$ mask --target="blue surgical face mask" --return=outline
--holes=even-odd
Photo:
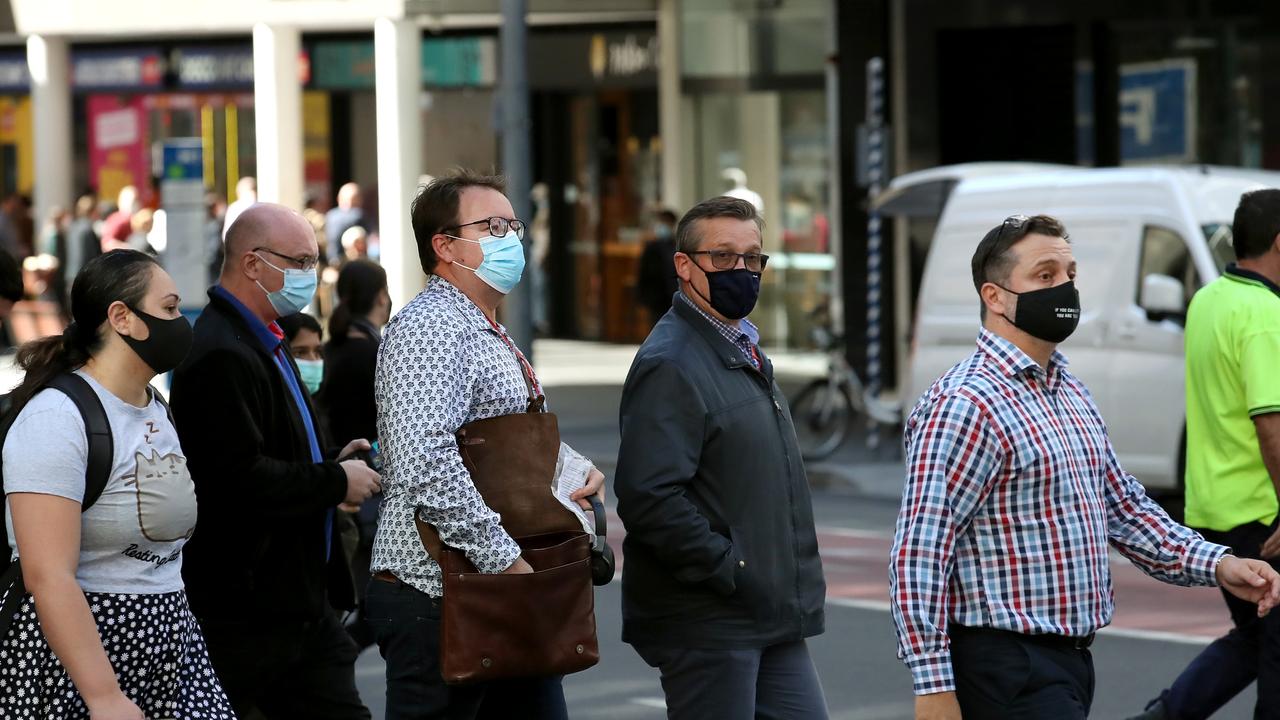
[[[525,267],[525,256],[522,242],[513,230],[502,237],[488,236],[475,240],[453,236],[448,237],[481,245],[483,260],[477,268],[471,268],[454,260],[454,264],[474,272],[479,279],[504,295],[510,293],[520,281]]]
[[[320,388],[323,376],[324,360],[313,360],[295,359],[303,382],[310,394],[314,395]]]
[[[282,273],[284,280],[282,288],[274,292],[268,292],[259,280],[254,282],[266,293],[272,306],[282,317],[300,312],[310,303],[315,294],[318,282],[315,269],[307,270],[279,268],[258,255],[259,259],[270,267]]]

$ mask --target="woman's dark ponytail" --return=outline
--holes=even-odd
[[[345,343],[353,321],[357,317],[365,317],[372,311],[380,294],[388,288],[387,272],[378,264],[368,260],[361,259],[348,262],[340,272],[336,287],[339,303],[331,315],[329,321],[330,342],[337,347]]]
[[[113,302],[121,301],[132,307],[138,307],[145,297],[151,278],[151,266],[160,266],[152,256],[132,250],[116,250],[95,258],[86,264],[74,280],[71,296],[71,312],[73,319],[60,336],[51,336],[24,344],[17,353],[16,361],[25,372],[24,379],[12,393],[12,407],[20,408],[55,376],[80,368],[102,348],[104,341],[100,331],[107,318],[107,310]]]

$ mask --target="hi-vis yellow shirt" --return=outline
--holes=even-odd
[[[1262,458],[1253,416],[1280,411],[1280,289],[1260,275],[1232,266],[1219,278],[1199,291],[1190,303],[1185,332],[1187,413],[1186,432],[1185,518],[1188,526],[1223,531],[1257,521],[1269,525],[1278,514],[1277,493]]]

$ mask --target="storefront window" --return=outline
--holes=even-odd
[[[809,342],[809,312],[829,297],[834,260],[831,254],[829,211],[829,158],[826,137],[825,95],[820,89],[773,92],[709,92],[695,96],[691,104],[696,132],[693,139],[696,152],[696,194],[699,199],[724,194],[750,200],[760,209],[765,220],[764,245],[771,258],[765,277],[760,308],[754,315],[767,343],[791,346],[806,346]]]
[[[733,0],[681,4],[681,41],[682,83],[687,98],[685,126],[691,129],[693,201],[723,194],[743,198],[756,204],[765,219],[764,246],[771,259],[763,280],[761,301],[753,315],[767,344],[802,347],[810,345],[810,312],[829,299],[835,262],[831,253],[828,125],[823,75],[830,3],[825,0],[787,0],[746,6]]]
[[[718,78],[810,74],[823,72],[828,5],[827,0],[782,0],[747,8],[738,0],[704,0],[680,4],[682,73],[687,77]]]
[[[1269,35],[1230,22],[1205,22],[1198,25],[1173,27],[1161,22],[1118,23],[1114,30],[1119,56],[1119,122],[1121,162],[1126,164],[1199,162],[1246,167],[1274,166],[1277,151],[1268,152],[1263,143],[1264,118],[1275,111],[1277,101],[1265,93]],[[1085,165],[1095,162],[1093,144],[1093,67],[1081,62],[1077,74],[1078,161]]]

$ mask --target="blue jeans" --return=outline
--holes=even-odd
[[[1256,680],[1258,696],[1254,715],[1255,719],[1280,718],[1280,613],[1274,611],[1265,618],[1257,618],[1256,606],[1222,590],[1235,627],[1205,648],[1183,671],[1161,698],[1171,720],[1200,720],[1210,716]],[[1238,557],[1258,559],[1262,545],[1276,528],[1255,522],[1226,531],[1200,530],[1207,540],[1230,547]],[[1271,560],[1272,566],[1280,570],[1280,563]]]
[[[373,579],[369,582],[365,604],[365,618],[372,629],[386,666],[386,720],[495,720],[518,717],[533,720],[569,720],[560,677],[515,679],[470,685],[448,685],[443,681],[439,662],[440,646],[440,600],[429,596],[406,584]]]

